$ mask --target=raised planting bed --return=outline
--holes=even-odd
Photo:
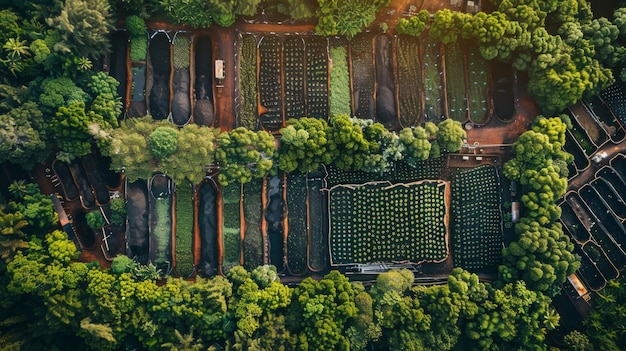
[[[581,277],[586,283],[589,288],[595,291],[601,290],[606,284],[606,280],[600,272],[598,268],[583,251],[581,247],[575,245],[574,253],[581,257],[581,265],[578,272]]]
[[[194,271],[193,244],[194,214],[194,188],[191,183],[186,182],[181,184],[176,184],[176,190],[175,194],[176,202],[175,212],[176,216],[175,247],[175,264],[174,266],[176,274],[181,277],[188,277],[192,275]]]
[[[619,275],[618,271],[611,263],[600,246],[591,241],[582,246],[583,251],[596,266],[606,281],[617,278]]]
[[[157,174],[151,178],[150,183],[150,262],[156,266],[161,272],[162,276],[166,276],[170,274],[172,270],[172,182],[170,178],[162,174]]]
[[[626,184],[623,177],[618,174],[615,169],[611,167],[602,167],[596,174],[596,176],[601,178],[605,180],[613,186],[618,193],[622,195],[626,193]]]
[[[354,106],[353,111],[355,117],[363,119],[373,119],[375,114],[374,90],[375,78],[373,50],[373,45],[374,35],[370,33],[362,33],[355,36],[351,41],[349,46],[350,50],[351,65],[353,102]]]
[[[626,219],[626,204],[624,198],[626,196],[626,192],[621,193],[617,191],[615,187],[609,182],[602,178],[597,178],[590,183],[595,189],[615,215],[617,215],[621,220]]]
[[[170,78],[172,66],[170,55],[171,44],[170,39],[166,33],[162,32],[158,32],[149,40],[148,55],[148,81],[146,85],[146,89],[148,94],[148,109],[154,120],[162,120],[168,118],[170,111]]]
[[[484,124],[489,121],[487,97],[488,95],[488,66],[487,62],[480,53],[478,47],[474,46],[470,46],[468,49],[467,63],[468,85],[468,91],[470,114],[470,119],[477,124]]]
[[[194,92],[193,119],[195,124],[206,126],[213,126],[214,122],[213,85],[213,47],[210,35],[200,35],[194,39]],[[256,65],[256,54],[251,62],[255,71]],[[256,105],[256,100],[253,101]],[[256,80],[254,86],[256,87]],[[254,92],[256,95],[256,88]]]
[[[172,113],[172,120],[175,125],[179,126],[183,126],[191,122],[191,100],[190,91],[191,87],[190,56],[190,48],[191,44],[189,36],[182,32],[178,32],[173,40],[173,58],[174,72],[172,84],[173,94],[171,109]]]
[[[329,114],[328,90],[329,86],[328,78],[329,74],[328,67],[328,44],[326,38],[317,36],[306,37],[306,108],[308,117],[312,117],[326,119]]]
[[[111,44],[112,42],[111,53],[109,56],[109,74],[116,79],[119,83],[117,90],[118,95],[122,98],[122,106],[127,106],[127,96],[126,92],[128,80],[127,63],[128,47],[129,35],[127,31],[119,30],[112,33]],[[124,116],[125,108],[117,118],[121,120]]]
[[[567,197],[567,201],[576,206],[576,204],[580,204],[582,214],[587,216],[591,222],[589,230],[593,241],[602,247],[603,250],[614,265],[619,266],[621,269],[626,263],[626,256],[623,251],[615,241],[613,237],[609,233],[603,222],[596,216],[595,212],[591,211],[588,204],[585,204],[578,194],[574,193],[570,193]]]
[[[423,83],[424,105],[424,117],[426,122],[431,122],[438,123],[445,119],[445,115],[443,107],[443,73],[441,65],[442,59],[440,42],[433,39],[426,35],[422,35],[421,48],[423,63]]]
[[[283,93],[281,87],[281,55],[282,47],[280,38],[274,35],[263,36],[259,45],[259,65],[258,74],[260,101],[261,106],[266,110],[264,111],[259,110],[261,124],[264,129],[270,131],[277,131],[283,127],[283,103],[282,99]]]
[[[419,39],[413,36],[402,35],[397,37],[396,42],[396,50],[398,77],[397,86],[397,91],[400,117],[399,118],[400,122],[403,127],[410,127],[420,125],[422,122],[421,84],[421,70],[422,64],[419,53]]]
[[[348,62],[347,49],[347,42],[342,39],[330,39],[330,47],[329,52],[331,61],[330,76],[330,115],[344,114],[351,115],[350,75]]]
[[[328,214],[327,193],[321,189],[325,189],[324,180],[321,178],[307,179],[308,205],[309,231],[308,260],[308,266],[311,271],[318,272],[326,270],[329,264],[328,259]]]
[[[96,163],[100,171],[104,178],[106,184],[108,188],[113,189],[118,189],[121,185],[122,178],[120,173],[110,169],[111,159],[102,155],[98,155]]]
[[[488,269],[496,269],[502,260],[501,253],[503,247],[502,228],[502,216],[499,178],[497,168],[490,166],[482,166],[471,169],[461,169],[455,173],[452,183],[452,218],[453,224],[452,229],[454,265],[472,271]]]
[[[398,116],[396,110],[396,101],[395,84],[393,63],[392,42],[391,38],[386,35],[378,35],[375,39],[376,96],[376,121],[382,123],[388,130],[399,130],[400,126]]]
[[[445,58],[446,86],[448,117],[461,123],[465,123],[468,119],[468,107],[465,77],[465,71],[462,46],[459,42],[454,42],[444,46],[445,50]]]
[[[198,221],[200,236],[200,258],[197,270],[199,274],[208,277],[215,275],[217,272],[219,264],[217,234],[217,188],[215,184],[212,180],[205,180],[200,187],[198,194]]]
[[[267,180],[267,206],[264,210],[265,220],[267,223],[267,238],[269,249],[269,264],[273,265],[277,268],[278,272],[283,272],[285,268],[284,265],[284,242],[283,213],[283,187],[282,176],[273,176]]]
[[[622,154],[618,154],[610,160],[610,164],[622,177],[626,177],[626,157]]]
[[[294,275],[303,275],[307,270],[307,248],[308,244],[307,239],[307,194],[306,175],[298,172],[294,172],[287,175],[286,200],[287,204],[287,246],[286,250],[287,264],[288,271]]]
[[[257,72],[257,45],[256,40],[253,35],[241,34],[239,41],[239,56],[238,60],[239,66],[239,89],[240,93],[238,97],[238,103],[239,107],[237,117],[237,122],[238,126],[242,126],[252,130],[257,130],[258,126],[257,121]]]
[[[92,186],[87,177],[86,173],[83,168],[82,164],[79,159],[75,159],[70,165],[70,170],[75,182],[78,186],[80,197],[80,201],[84,208],[89,209],[93,208],[96,204],[95,198]]]
[[[86,173],[87,177],[95,192],[96,199],[99,205],[105,205],[109,203],[110,199],[109,191],[105,182],[102,176],[98,167],[96,159],[93,155],[88,155],[80,159]]]
[[[492,75],[493,85],[493,104],[496,116],[500,120],[504,122],[512,121],[516,113],[514,83],[515,76],[514,71],[510,63],[506,63],[495,60],[490,60],[490,70]]]
[[[622,126],[626,126],[626,94],[620,84],[615,84],[600,93],[601,98],[607,105],[618,119]]]
[[[609,139],[606,132],[591,115],[587,109],[585,109],[583,105],[579,103],[566,109],[565,112],[570,118],[576,129],[584,131],[584,133],[595,146],[599,146],[605,143]]]
[[[566,142],[563,149],[574,156],[574,162],[575,166],[578,171],[582,171],[590,166],[590,162],[587,156],[582,148],[570,131],[571,130],[567,130],[565,134]]]
[[[574,211],[569,203],[563,201],[560,206],[562,213],[560,218],[565,227],[574,239],[581,244],[582,244],[590,240],[590,236],[589,232],[585,226],[581,221]]]
[[[248,183],[244,184],[243,189],[243,211],[245,222],[245,230],[243,242],[243,249],[244,267],[250,271],[259,266],[263,265],[264,250],[262,233],[261,232],[262,204],[263,178],[257,178]]]
[[[222,224],[222,239],[223,251],[222,270],[225,275],[233,266],[240,265],[241,247],[241,236],[240,232],[241,224],[240,210],[241,189],[241,185],[237,183],[232,183],[227,186],[222,188],[223,209]]]
[[[147,185],[145,180],[138,180],[132,183],[127,183],[126,188],[126,207],[127,217],[126,236],[127,256],[131,258],[136,258],[139,263],[144,264],[148,264],[149,242],[149,223],[148,225],[149,211],[148,192]]]
[[[593,143],[590,137],[587,133],[585,129],[581,126],[576,118],[571,119],[572,128],[567,129],[571,132],[573,138],[575,139],[582,149],[587,157],[597,151],[597,146]]]
[[[617,143],[622,141],[626,136],[626,132],[615,116],[605,103],[598,97],[596,95],[588,101],[584,101],[584,103],[591,112],[594,117],[598,120],[600,124],[607,132],[613,142]]]
[[[147,114],[147,108],[145,92],[146,92],[146,65],[145,61],[138,63],[133,62],[131,70],[132,79],[131,102],[127,113],[129,118],[142,117]]]
[[[295,37],[287,37],[284,41],[284,57],[285,91],[284,95],[285,103],[285,115],[287,119],[292,118],[299,118],[307,116],[305,106],[305,43],[302,37],[297,36]]]
[[[345,184],[332,187],[329,194],[330,226],[329,240],[331,265],[339,265],[355,263],[388,262],[405,260],[411,262],[441,262],[448,257],[448,205],[446,201],[446,193],[448,189],[448,183],[443,181],[422,181],[413,183],[395,184],[388,182],[374,182],[362,184]]]
[[[79,195],[79,191],[77,186],[73,178],[68,164],[62,161],[56,160],[52,163],[52,168],[55,174],[59,179],[62,187],[63,193],[64,198],[69,201],[75,200]]]

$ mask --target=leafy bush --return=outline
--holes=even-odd
[[[149,135],[148,140],[148,144],[152,155],[159,159],[164,159],[173,154],[177,150],[178,138],[178,132],[176,129],[169,127],[158,127]]]
[[[85,217],[86,217],[87,224],[90,228],[94,230],[103,227],[105,224],[105,220],[103,216],[99,210],[95,210],[95,211],[88,212]]]
[[[111,200],[110,204],[110,208],[112,212],[110,218],[111,223],[115,225],[120,227],[124,225],[126,220],[126,205],[124,199],[120,197]]]
[[[138,61],[145,60],[147,56],[147,38],[143,37],[138,37],[134,38],[131,38],[130,47],[130,59],[133,61]]]
[[[147,27],[144,19],[136,15],[131,15],[126,18],[126,27],[128,31],[132,38],[138,38],[146,36]]]

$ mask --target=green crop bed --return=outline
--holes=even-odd
[[[262,200],[261,198],[263,179],[259,178],[251,181],[250,183],[246,183],[243,188],[244,202],[245,235],[243,241],[244,267],[250,271],[263,264],[263,244],[260,226],[262,211]]]
[[[163,274],[167,274],[171,265],[170,259],[170,255],[168,251],[170,247],[171,237],[171,227],[170,202],[170,198],[159,198],[155,200],[155,207],[156,223],[153,229],[153,235],[156,242],[156,247],[154,253],[153,264],[162,270]]]
[[[424,68],[423,87],[424,91],[425,121],[429,122],[439,123],[444,114],[442,108],[443,92],[442,81],[441,54],[439,42],[427,37],[422,42],[423,62]]]
[[[461,46],[458,42],[453,42],[445,46],[446,78],[446,87],[449,118],[462,123],[466,122],[467,118],[467,101],[465,85],[465,76],[463,58],[463,54]]]
[[[257,91],[256,68],[257,61],[256,40],[252,35],[244,35],[240,41],[239,52],[240,56],[239,59],[240,95],[239,121],[239,125],[252,130],[256,130],[257,114],[257,103],[256,99]]]
[[[419,43],[418,38],[410,36],[400,36],[397,40],[396,52],[397,54],[398,79],[398,97],[400,112],[400,121],[403,127],[412,127],[420,124],[422,120],[421,105],[420,100],[421,96],[420,92],[421,88],[419,84],[421,80],[421,68],[422,64],[418,51]]]
[[[240,252],[241,248],[240,229],[240,193],[241,185],[237,183],[234,183],[222,188],[223,206],[223,232],[222,230],[224,254],[223,255],[223,262],[224,272],[228,271],[232,267],[240,264]]]
[[[392,185],[388,182],[375,182],[355,185],[347,184],[334,187],[330,192],[330,239],[331,262],[335,264],[378,262],[387,262],[399,260],[438,262],[446,259],[448,254],[445,191],[448,183],[441,181],[429,180],[420,182],[396,184]]]
[[[182,277],[190,276],[193,272],[193,247],[192,249],[194,216],[193,207],[193,196],[191,184],[177,184],[176,189],[176,212],[175,263],[176,272]]]
[[[488,74],[487,71],[487,62],[481,55],[477,47],[470,47],[468,53],[468,71],[470,114],[470,118],[474,123],[481,124],[488,122],[486,97],[487,91]]]

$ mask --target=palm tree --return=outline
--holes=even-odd
[[[553,307],[550,307],[546,312],[544,316],[544,324],[548,330],[553,330],[557,327],[558,327],[560,320],[560,316]]]
[[[5,43],[3,47],[8,53],[8,57],[12,59],[17,57],[30,56],[29,47],[30,46],[26,45],[27,41],[26,40],[22,40],[18,37],[16,38],[11,38]]]

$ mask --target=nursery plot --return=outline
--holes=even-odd
[[[284,270],[284,244],[283,211],[283,187],[282,176],[274,176],[268,179],[267,194],[268,201],[265,210],[265,219],[267,223],[267,237],[269,249],[269,263],[275,266],[280,273]]]
[[[263,257],[264,251],[263,244],[263,240],[260,227],[262,210],[262,202],[261,195],[263,187],[263,178],[259,179],[254,179],[250,182],[243,185],[243,211],[245,222],[245,232],[243,242],[243,249],[244,267],[250,271],[263,264]]]
[[[305,61],[305,45],[302,37],[289,37],[284,40],[284,57],[285,93],[284,97],[285,101],[285,115],[287,119],[292,118],[300,118],[306,116],[305,105],[305,82],[304,78],[306,74],[304,65]]]
[[[575,129],[581,130],[585,133],[584,137],[588,137],[590,142],[591,142],[597,146],[604,144],[608,140],[608,136],[606,132],[581,104],[576,104],[578,105],[570,107],[564,111],[570,118],[573,125],[575,122]]]
[[[325,38],[317,36],[307,37],[306,44],[306,98],[307,116],[312,117],[326,119],[329,113],[328,92],[328,45]]]
[[[150,73],[149,82],[146,86],[148,93],[148,109],[154,120],[162,120],[168,118],[170,111],[170,83],[171,63],[170,54],[171,44],[168,35],[160,31],[150,39],[148,52],[149,54],[148,68]]]
[[[624,196],[626,196],[626,193],[619,193],[616,189],[612,184],[601,178],[598,178],[590,183],[596,190],[600,195],[606,202],[608,206],[616,215],[622,219],[626,219],[626,204],[624,200]]]
[[[421,82],[421,70],[422,64],[419,53],[419,39],[412,36],[401,35],[397,37],[396,47],[397,65],[399,78],[397,82],[398,89],[397,92],[399,104],[400,122],[403,127],[410,127],[418,125],[422,122],[421,101],[421,87],[418,82]]]
[[[431,122],[438,123],[445,119],[444,111],[442,106],[443,102],[443,83],[442,81],[443,73],[441,65],[441,51],[440,43],[425,35],[422,41],[423,73],[424,112],[425,122]]]
[[[447,228],[448,208],[445,200],[448,183],[443,181],[421,181],[412,183],[394,184],[387,182],[374,182],[362,184],[350,184],[338,185],[330,189],[330,231],[329,235],[331,264],[337,265],[353,263],[384,262],[403,260],[414,262],[440,262],[448,258]]]
[[[463,51],[459,42],[454,42],[449,44],[445,45],[445,55],[446,89],[448,109],[448,117],[461,123],[467,122],[468,117],[468,105],[466,91],[464,62],[463,57]]]
[[[585,253],[589,258],[596,266],[606,281],[617,278],[619,274],[618,270],[613,266],[603,251],[601,247],[594,243],[595,242],[590,241],[581,247]]]
[[[213,91],[212,93],[213,81],[213,55],[212,51],[213,47],[211,39],[208,35],[201,35],[195,40],[194,51],[194,71],[195,75],[194,82],[194,94],[193,119],[195,124],[207,126],[213,126],[214,118]],[[254,57],[250,64],[252,65],[254,73],[256,70],[256,46],[254,43]],[[256,76],[254,76],[255,82],[251,87],[256,97]],[[253,99],[254,106],[256,106],[256,98]],[[256,114],[253,119],[256,121]]]
[[[590,234],[571,207],[567,202],[563,202],[560,206],[562,213],[560,218],[563,223],[570,233],[575,240],[580,243],[584,243],[590,239]]]
[[[581,277],[587,284],[592,290],[597,291],[603,288],[606,284],[606,279],[603,277],[598,268],[583,251],[582,248],[575,244],[574,253],[581,257],[581,265],[578,271]]]
[[[597,150],[597,146],[593,142],[585,128],[581,126],[576,118],[571,119],[571,124],[572,128],[567,129],[571,132],[572,136],[578,143],[587,156],[591,155]]]
[[[378,35],[375,40],[375,57],[376,79],[376,121],[382,123],[388,130],[399,130],[399,122],[396,110],[396,104],[395,83],[393,65],[392,42],[388,35]]]
[[[329,55],[332,63],[330,71],[330,94],[329,98],[330,102],[330,107],[329,115],[344,114],[351,115],[350,75],[348,62],[347,49],[348,46],[346,40],[333,38],[330,41]]]
[[[490,65],[493,82],[493,101],[495,113],[498,118],[499,119],[506,122],[511,121],[515,114],[514,78],[514,71],[511,64],[498,61],[499,60],[491,60]]]
[[[206,180],[201,186],[198,195],[198,221],[200,236],[200,258],[197,270],[199,274],[210,277],[217,273],[218,261],[217,224],[217,189],[214,183],[210,180]]]
[[[488,122],[487,88],[488,80],[488,66],[487,62],[480,53],[478,47],[473,46],[468,48],[468,54],[467,61],[468,67],[467,71],[468,75],[468,90],[470,113],[470,119],[477,124],[483,124]]]
[[[623,89],[619,84],[615,84],[600,93],[600,96],[605,102],[620,122],[622,126],[626,126],[626,94]]]
[[[99,205],[104,205],[110,202],[110,196],[105,182],[102,176],[98,167],[97,162],[93,155],[88,155],[80,159],[83,166],[89,181],[94,189],[97,201]]]
[[[306,204],[307,198],[306,179],[306,175],[299,173],[291,173],[287,175],[287,187],[286,191],[288,227],[287,236],[287,247],[286,251],[288,268],[289,272],[295,275],[301,275],[305,273],[307,269],[307,208]]]
[[[351,53],[352,77],[352,84],[354,108],[354,116],[363,119],[373,119],[375,114],[374,105],[374,86],[373,47],[373,35],[369,33],[363,33],[354,37],[350,43]]]
[[[572,154],[574,157],[574,163],[577,170],[581,171],[590,166],[590,162],[581,146],[576,140],[570,131],[571,130],[566,130],[565,136],[566,138],[566,142],[564,146],[565,151]]]
[[[55,160],[52,165],[53,170],[60,180],[63,190],[65,199],[71,201],[76,199],[79,195],[79,191],[77,186],[73,178],[68,164],[62,161]]]
[[[223,210],[222,236],[223,252],[223,262],[222,260],[223,273],[225,273],[234,266],[240,264],[241,243],[240,230],[241,225],[240,220],[240,212],[241,184],[233,183],[227,186],[222,188]]]
[[[588,101],[584,101],[584,102],[590,110],[603,126],[609,135],[612,140],[617,143],[622,141],[626,136],[626,132],[622,126],[618,122],[612,112],[604,102],[599,98],[599,97],[595,96]]]
[[[328,210],[326,193],[322,191],[325,187],[321,178],[307,180],[308,201],[309,205],[308,210],[308,214],[310,222],[309,227],[309,243],[308,247],[309,251],[309,266],[312,271],[322,271],[328,267]]]
[[[455,174],[452,186],[452,211],[454,215],[453,220],[454,264],[469,270],[476,270],[494,268],[501,263],[502,239],[502,214],[500,206],[500,184],[497,168],[489,166],[482,166],[473,169],[465,170],[460,170]]]
[[[80,197],[81,204],[87,209],[93,208],[96,205],[95,198],[92,187],[82,166],[78,159],[75,159],[70,165],[70,170],[75,181],[78,186]]]
[[[145,180],[138,180],[132,183],[128,183],[126,187],[126,203],[127,221],[126,234],[127,256],[131,258],[136,258],[141,264],[147,264],[148,260],[149,240],[149,228],[148,219],[149,213],[148,192],[147,185]]]
[[[173,94],[171,110],[172,112],[172,121],[178,126],[183,126],[189,123],[191,118],[191,101],[190,90],[191,86],[190,63],[190,47],[191,43],[188,35],[182,32],[178,32],[173,41],[173,58],[174,72],[172,84]]]
[[[194,188],[191,183],[176,184],[176,205],[175,209],[176,213],[175,248],[175,269],[178,276],[187,277],[191,275],[194,269],[193,264],[193,244],[194,212]]]
[[[282,49],[280,39],[276,36],[266,36],[261,39],[259,46],[259,51],[260,59],[258,77],[259,83],[259,90],[261,105],[268,110],[264,113],[259,110],[261,123],[265,130],[273,131],[277,131],[283,126],[282,109],[281,70],[281,51]]]
[[[152,177],[150,181],[150,229],[151,233],[150,238],[150,260],[161,272],[163,276],[170,274],[172,267],[171,247],[172,237],[172,182],[170,178],[164,175],[160,174]]]
[[[617,172],[623,176],[626,176],[626,157],[622,154],[617,154],[612,160],[611,158],[610,164]]]

